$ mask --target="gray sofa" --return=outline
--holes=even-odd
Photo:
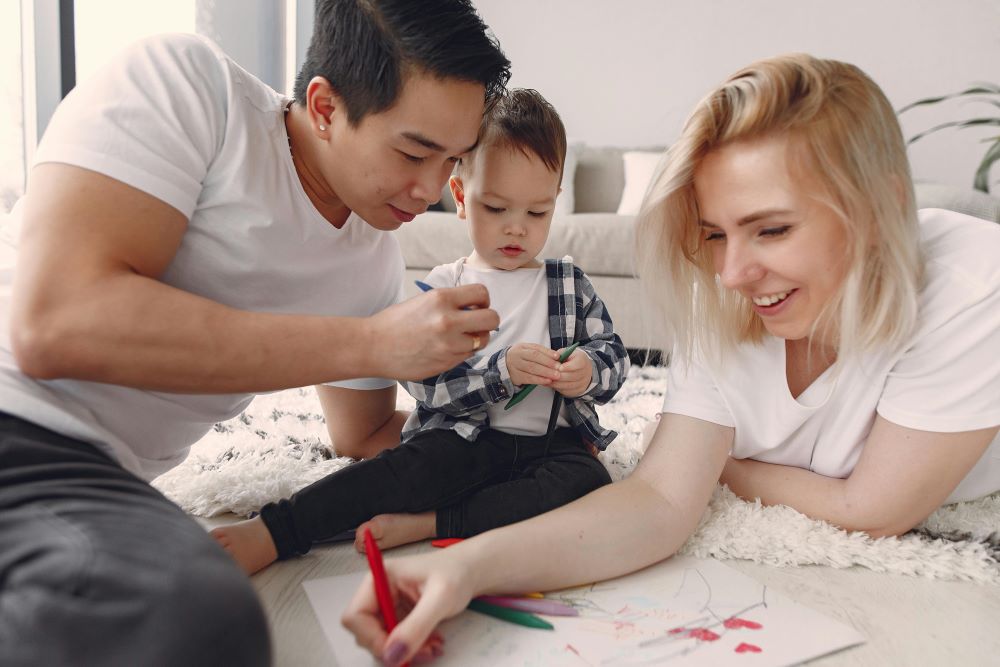
[[[574,181],[575,206],[574,213],[554,216],[548,241],[542,253],[546,257],[572,256],[577,264],[588,273],[614,320],[617,331],[628,348],[645,349],[656,347],[644,321],[633,264],[633,216],[616,215],[624,184],[624,172],[622,156],[626,149],[583,147],[579,154]],[[409,295],[418,294],[412,281],[420,279],[433,267],[468,255],[471,250],[466,224],[453,213],[454,206],[449,196],[442,199],[446,212],[429,211],[402,227],[397,233],[406,265]],[[1000,222],[1000,199],[973,190],[932,183],[917,183],[916,188],[918,208],[945,208]]]

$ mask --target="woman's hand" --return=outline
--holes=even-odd
[[[512,384],[522,386],[532,384],[544,386],[549,386],[562,377],[559,371],[559,352],[538,344],[524,343],[517,343],[508,349],[506,355],[506,363]]]
[[[465,563],[445,550],[406,558],[385,560],[385,569],[400,621],[392,633],[387,634],[382,622],[371,574],[367,575],[341,618],[341,622],[355,637],[357,643],[368,650],[387,665],[394,666],[412,660],[425,661],[443,654],[443,638],[434,630],[440,622],[465,610],[472,596],[472,589],[467,576],[468,569]]]

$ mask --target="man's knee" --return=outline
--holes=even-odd
[[[180,572],[172,585],[162,590],[161,595],[149,602],[156,606],[155,620],[145,624],[151,635],[148,639],[158,647],[156,664],[171,665],[270,665],[271,650],[267,623],[262,607],[249,579],[230,563],[223,561],[192,563],[186,572]]]
[[[98,547],[91,542],[69,539],[74,531],[66,531],[67,540],[44,542],[39,537],[35,556],[7,569],[8,581],[0,597],[0,663],[16,665],[55,664],[98,665],[116,664],[167,665],[268,665],[271,659],[266,619],[251,584],[223,552],[194,526],[191,531],[175,536],[170,548],[160,543],[161,557],[145,549],[129,549],[130,541],[120,541],[112,554],[109,545]]]

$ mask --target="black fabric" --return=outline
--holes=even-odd
[[[275,542],[280,559],[305,553],[316,543],[353,528],[379,514],[436,511],[437,537],[465,537],[553,510],[611,481],[605,467],[591,454],[573,429],[559,428],[549,436],[524,437],[486,429],[475,442],[469,442],[450,430],[428,431],[395,448],[383,451],[375,458],[354,463],[302,489],[289,499],[264,506],[260,513]]]
[[[0,666],[86,665],[270,665],[270,643],[265,616],[249,580],[201,526],[148,484],[128,472],[94,446],[55,433],[0,412]]]

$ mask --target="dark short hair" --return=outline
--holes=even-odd
[[[567,148],[567,140],[564,125],[555,109],[537,90],[518,88],[504,92],[489,105],[484,115],[476,148],[468,157],[461,160],[458,166],[459,173],[468,173],[469,164],[476,151],[489,147],[503,147],[520,150],[527,156],[535,155],[552,171],[562,174]]]
[[[393,106],[400,95],[405,78],[410,71],[422,71],[441,79],[453,79],[483,84],[487,104],[502,92],[510,76],[510,63],[469,0],[316,0],[314,32],[302,67],[296,79],[294,93],[296,102],[304,105],[309,81],[316,76],[325,77],[344,101],[350,123],[356,125],[368,114],[381,112]]]

